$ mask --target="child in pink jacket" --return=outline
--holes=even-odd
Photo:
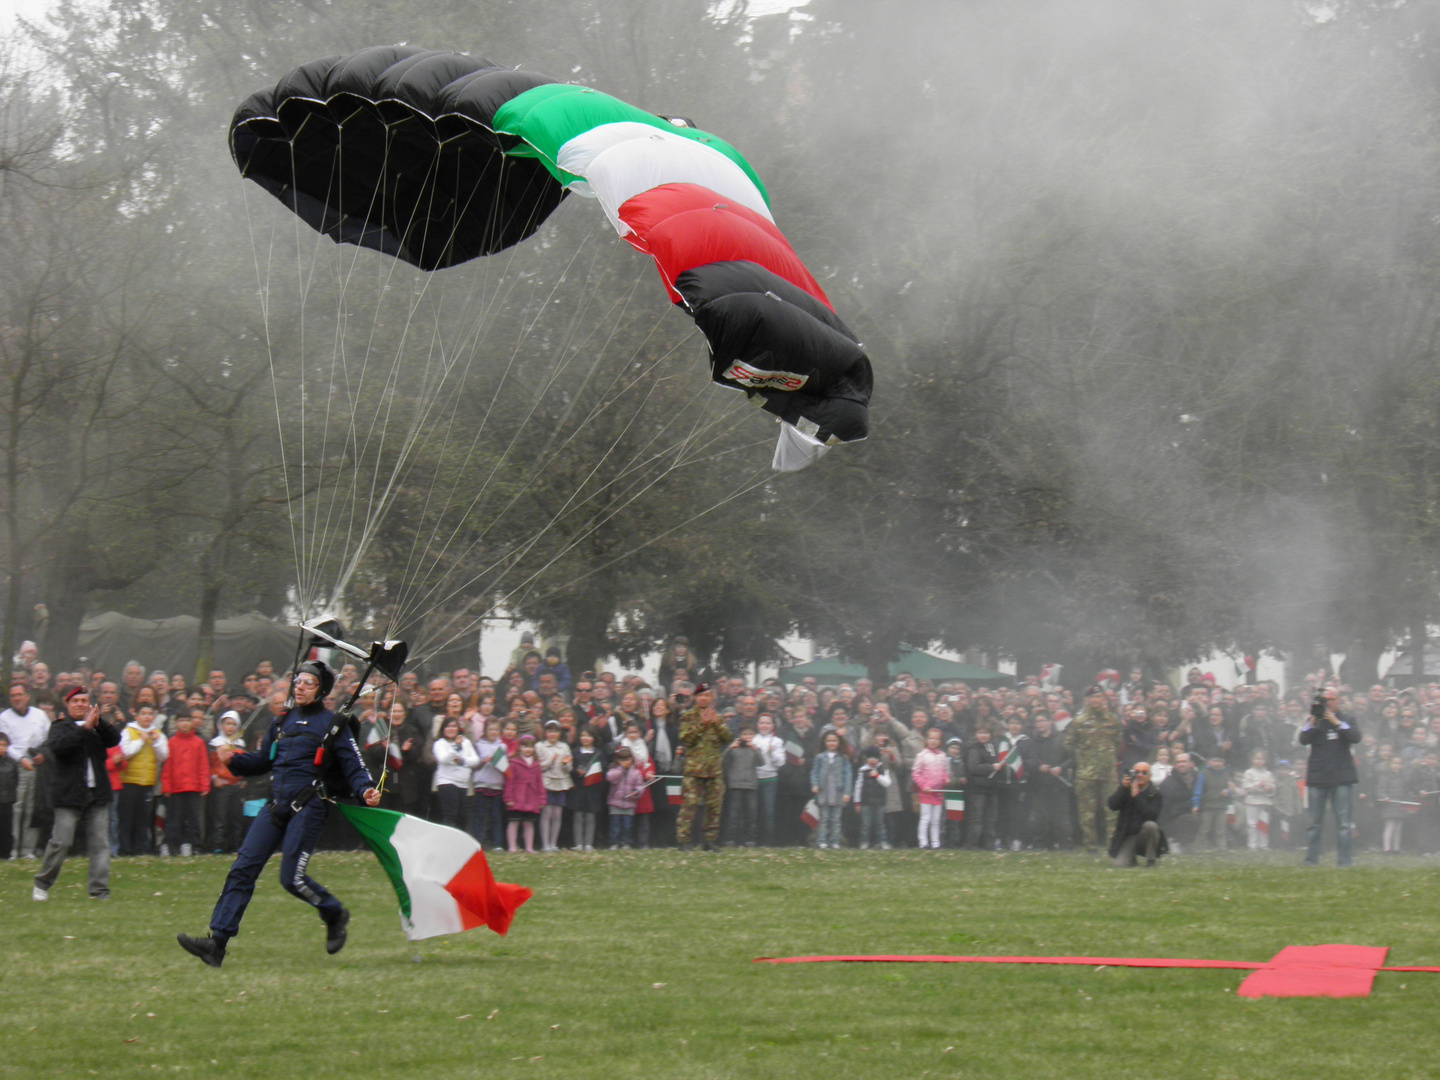
[[[517,835],[522,825],[526,852],[533,853],[535,825],[546,799],[540,763],[537,759],[533,735],[519,737],[516,755],[510,759],[506,773],[503,797],[507,811],[507,827],[508,851],[518,851]]]
[[[917,753],[912,768],[912,780],[917,794],[920,813],[918,832],[918,844],[921,849],[940,849],[940,825],[943,814],[943,792],[949,781],[949,763],[941,748],[941,732],[932,728],[927,734],[925,747]]]
[[[644,770],[636,764],[630,747],[620,745],[614,752],[614,763],[605,775],[609,785],[608,796],[610,841],[612,849],[633,847],[632,831],[637,802],[645,789],[646,779]]]

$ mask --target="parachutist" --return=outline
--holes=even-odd
[[[220,967],[229,941],[236,935],[263,866],[278,849],[282,851],[280,875],[284,889],[317,909],[326,927],[326,952],[335,953],[344,945],[349,914],[338,899],[307,875],[307,868],[329,808],[322,789],[327,781],[374,807],[381,797],[364,765],[350,725],[336,729],[335,716],[322,702],[335,683],[334,673],[322,660],[302,663],[293,681],[294,706],[273,720],[259,749],[244,754],[221,748],[217,755],[237,777],[272,773],[272,802],[255,818],[235,858],[211,917],[209,938],[178,935],[181,946],[211,966]]]

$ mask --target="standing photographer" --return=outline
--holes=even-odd
[[[1108,809],[1118,813],[1117,824],[1108,850],[1116,868],[1127,868],[1137,865],[1137,849],[1143,851],[1147,867],[1154,867],[1158,857],[1167,851],[1165,836],[1159,824],[1163,801],[1158,788],[1151,784],[1150,764],[1141,762],[1128,772],[1120,785],[1107,801]]]
[[[1309,816],[1307,853],[1302,865],[1318,866],[1326,803],[1331,803],[1336,824],[1337,840],[1337,864],[1342,867],[1351,866],[1353,835],[1353,788],[1358,778],[1351,747],[1361,741],[1361,735],[1351,716],[1339,710],[1337,703],[1338,693],[1333,687],[1326,687],[1314,700],[1309,717],[1300,729],[1299,743],[1311,747],[1306,775]]]

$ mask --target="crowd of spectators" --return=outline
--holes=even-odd
[[[1360,730],[1354,821],[1357,847],[1429,855],[1440,851],[1440,683],[1395,692],[1379,685],[1358,692],[1318,673],[1285,694],[1267,681],[1225,687],[1193,668],[1182,686],[1105,671],[1081,694],[1031,678],[999,690],[897,675],[888,685],[762,682],[697,669],[682,638],[666,651],[656,685],[633,673],[571,672],[557,648],[539,649],[528,635],[496,680],[464,668],[423,679],[412,671],[360,698],[358,742],[388,807],[469,830],[489,852],[689,845],[704,836],[707,845],[1102,850],[1115,822],[1106,804],[1118,782],[1143,762],[1163,799],[1161,822],[1172,852],[1303,847],[1306,754],[1296,738],[1319,688],[1336,686],[1339,707]],[[122,743],[110,752],[112,850],[118,855],[233,853],[250,818],[268,801],[267,778],[235,778],[219,759],[221,746],[256,747],[287,701],[286,673],[264,662],[235,682],[218,669],[201,685],[131,662],[116,680],[99,671],[54,672],[26,645],[12,670],[9,703],[0,725],[0,857],[34,857],[49,833],[44,743],[67,687],[85,685],[107,720],[123,727]],[[715,769],[697,769],[696,726],[703,711],[723,722]],[[329,706],[348,700],[359,673],[341,665]],[[703,803],[682,809],[685,774],[708,780]]]

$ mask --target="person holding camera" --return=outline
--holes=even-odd
[[[1350,867],[1352,860],[1353,822],[1353,789],[1358,777],[1351,747],[1361,741],[1361,735],[1352,717],[1340,710],[1337,703],[1338,693],[1333,687],[1327,687],[1314,698],[1309,716],[1299,731],[1299,743],[1310,748],[1306,777],[1309,807],[1306,855],[1302,865],[1318,866],[1326,804],[1330,804],[1335,819],[1337,838],[1337,865]]]
[[[1146,868],[1155,867],[1157,858],[1168,850],[1164,833],[1159,824],[1163,803],[1160,790],[1151,783],[1151,769],[1149,764],[1140,761],[1131,769],[1107,801],[1107,808],[1117,814],[1117,823],[1110,842],[1109,853],[1116,868],[1126,868],[1136,866],[1139,854],[1143,852]]]

